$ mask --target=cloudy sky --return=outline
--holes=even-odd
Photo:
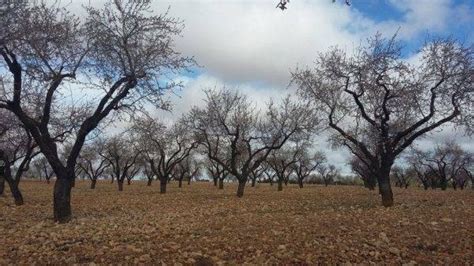
[[[186,26],[182,38],[177,39],[177,47],[184,55],[193,56],[201,67],[180,77],[186,84],[184,90],[171,97],[174,107],[173,114],[161,114],[166,118],[173,118],[189,110],[192,105],[199,105],[203,98],[202,88],[225,85],[243,91],[259,104],[264,104],[270,97],[277,98],[288,92],[289,74],[291,69],[312,64],[316,54],[336,45],[344,49],[352,50],[367,38],[378,32],[390,36],[397,32],[406,47],[404,54],[407,59],[415,58],[416,51],[427,37],[452,35],[462,41],[472,43],[474,39],[474,1],[470,0],[353,0],[350,7],[339,0],[334,3],[330,0],[291,0],[286,11],[275,8],[278,0],[174,0],[165,1],[153,0],[153,9],[157,12],[163,12],[170,8],[169,15],[181,18]],[[456,137],[465,148],[474,151],[471,139],[455,133],[449,128],[421,141],[427,147],[443,139]],[[318,148],[326,150],[330,160],[342,168],[344,173],[350,173],[346,164],[347,152],[330,150],[322,137],[317,140]],[[81,1],[72,0],[70,8],[80,10]],[[84,0],[86,4],[101,5],[104,1]]]

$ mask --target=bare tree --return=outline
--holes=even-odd
[[[150,1],[132,1],[116,0],[107,2],[102,10],[87,8],[86,17],[82,20],[72,15],[62,8],[50,7],[43,3],[36,5],[28,5],[22,12],[9,14],[9,25],[2,25],[2,29],[13,26],[19,30],[5,36],[1,43],[0,53],[9,75],[10,82],[9,87],[0,98],[0,108],[7,109],[16,115],[33,138],[51,165],[57,177],[54,190],[54,220],[67,223],[71,217],[70,193],[79,154],[88,134],[96,128],[111,113],[137,106],[139,101],[147,100],[161,107],[163,90],[175,87],[177,83],[169,82],[167,86],[160,86],[161,81],[166,80],[165,73],[178,71],[189,66],[192,60],[183,57],[175,51],[173,37],[181,33],[182,23],[166,14],[157,16],[150,13]],[[61,100],[61,93],[70,88],[69,84],[74,84],[74,90],[97,90],[96,96],[83,99],[82,110],[71,149],[66,162],[61,161],[50,130],[51,123],[58,110],[68,110],[77,114],[78,108],[65,108],[66,102]],[[37,95],[42,107],[37,117],[26,112],[26,107],[32,100],[30,95]]]
[[[387,207],[393,205],[393,196],[390,180],[390,170],[396,158],[417,139],[447,123],[462,124],[471,124],[472,120],[474,68],[473,47],[466,47],[451,39],[431,41],[420,50],[421,59],[418,66],[412,65],[402,58],[400,47],[394,38],[387,40],[377,36],[370,41],[368,46],[359,48],[353,56],[337,48],[319,56],[314,69],[296,70],[293,74],[293,82],[298,85],[301,96],[307,99],[312,99],[317,108],[326,113],[326,123],[333,130],[335,142],[349,148],[376,176],[383,205]]]
[[[160,181],[160,193],[166,193],[166,186],[179,164],[190,156],[191,151],[198,146],[188,129],[183,122],[179,121],[172,125],[168,126],[148,116],[145,116],[137,119],[133,127],[134,134],[136,134],[139,143],[144,153],[145,160],[149,162],[151,169]]]
[[[325,185],[326,186],[334,182],[336,176],[337,177],[339,175],[339,171],[335,165],[331,164],[321,163],[316,168],[316,169],[319,174]]]
[[[410,184],[411,178],[413,174],[416,174],[416,171],[412,171],[414,170],[409,168],[407,169],[403,168],[400,166],[394,166],[391,171],[391,174],[395,182],[395,186],[407,189]]]
[[[451,141],[436,146],[434,150],[424,152],[413,148],[408,160],[412,161],[412,166],[420,177],[423,183],[428,182],[433,189],[439,187],[443,190],[447,189],[449,183],[450,181],[455,190],[459,187],[463,189],[469,178],[468,171],[465,170],[472,164],[473,158],[472,154],[463,150],[459,145]]]
[[[126,179],[135,174],[136,168],[142,151],[138,149],[128,137],[118,135],[110,138],[105,145],[104,149],[98,151],[100,156],[106,160],[107,160],[110,165],[112,172],[112,176],[116,179],[118,186],[118,191],[123,191],[123,184]]]
[[[25,171],[28,171],[31,160],[39,153],[32,138],[24,128],[23,126],[12,114],[0,109],[0,160],[1,164],[0,177],[0,194],[1,196],[4,192],[5,181],[9,186],[16,205],[23,205],[23,198],[18,186]]]
[[[104,172],[110,165],[109,160],[99,155],[105,153],[106,144],[104,140],[100,139],[97,139],[85,146],[81,152],[78,163],[78,167],[80,167],[85,175],[90,179],[91,183],[90,188],[95,189],[98,178],[102,176]]]
[[[272,103],[269,104],[262,114],[257,112],[247,97],[237,92],[225,88],[221,90],[207,90],[206,106],[202,108],[194,107],[186,120],[195,130],[196,138],[208,151],[208,157],[219,164],[238,180],[237,197],[243,197],[245,185],[252,172],[258,168],[267,158],[271,152],[279,149],[291,138],[306,133],[314,128],[317,123],[312,109],[303,103],[292,103],[288,97],[278,106]],[[215,153],[219,146],[223,150],[219,153]]]
[[[349,164],[350,164],[352,171],[358,175],[362,180],[364,184],[364,186],[370,190],[375,190],[375,188],[377,184],[377,180],[376,175],[371,172],[371,168],[367,165],[365,160],[361,160],[358,156],[353,156]]]
[[[54,176],[54,172],[49,164],[47,160],[44,156],[41,156],[40,158],[33,161],[33,167],[35,170],[35,174],[37,174],[40,179],[40,180],[44,178],[46,180],[47,184],[50,184],[50,179]]]
[[[302,149],[298,157],[296,162],[293,166],[294,170],[293,170],[296,175],[299,187],[303,189],[303,183],[305,179],[313,173],[317,168],[320,165],[326,161],[326,158],[324,154],[320,152],[315,152],[312,156],[307,149],[303,148]]]
[[[186,159],[181,161],[175,168],[175,179],[178,180],[178,187],[181,189],[183,180],[188,180],[188,185],[192,178],[196,176],[200,170],[200,168],[197,162],[192,156],[188,156]]]
[[[294,166],[298,160],[298,156],[300,156],[301,150],[296,147],[292,147],[290,148],[283,148],[276,150],[272,152],[267,160],[267,164],[271,167],[277,178],[278,187],[277,190],[282,192],[283,188],[282,184],[288,180],[293,173],[293,171],[295,168]]]
[[[208,159],[206,163],[206,169],[214,181],[214,185],[217,186],[217,184],[219,189],[223,189],[224,187],[224,182],[227,177],[228,177],[229,173],[225,168],[218,163],[211,159]]]

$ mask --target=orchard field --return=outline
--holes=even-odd
[[[22,206],[14,206],[8,190],[0,199],[0,264],[61,264],[66,263],[91,264],[128,264],[132,263],[155,264],[211,265],[260,264],[332,264],[336,263],[391,264],[441,264],[464,265],[474,263],[474,191],[467,189],[460,191],[423,190],[418,188],[394,189],[396,204],[390,208],[381,207],[379,194],[362,187],[306,185],[302,190],[295,185],[289,185],[279,192],[268,184],[258,184],[256,188],[247,187],[243,199],[235,196],[237,185],[225,183],[225,190],[219,190],[210,183],[194,183],[178,188],[176,183],[170,183],[167,194],[160,194],[158,183],[148,188],[144,182],[136,181],[119,193],[115,184],[99,181],[95,190],[91,190],[89,182],[78,181],[73,191],[72,204],[74,209],[73,220],[66,224],[54,223],[51,208],[53,183],[49,184],[37,181],[25,181],[20,184],[26,203]]]

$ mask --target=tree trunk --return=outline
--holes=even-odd
[[[192,178],[189,178],[188,181],[188,185],[192,184],[191,183]]]
[[[152,179],[148,179],[147,186],[151,186],[152,182]]]
[[[70,182],[71,188],[75,187],[76,180],[77,179],[73,178],[71,184]]]
[[[70,221],[72,216],[70,199],[71,201],[71,195],[72,185],[74,178],[72,177],[67,178],[58,176],[58,177],[55,183],[54,190],[53,200],[54,202],[53,206],[54,210],[54,221],[61,223],[66,223]]]
[[[446,190],[448,186],[448,182],[446,178],[442,178],[441,181],[440,186],[442,190]]]
[[[15,205],[20,206],[24,204],[23,196],[22,195],[18,187],[18,185],[17,183],[13,181],[14,182],[8,182],[12,195],[14,199]]]
[[[224,179],[219,179],[219,184],[218,188],[221,189],[225,188],[224,187]]]
[[[166,192],[167,183],[167,179],[163,180],[160,180],[160,194],[165,194]]]
[[[50,178],[47,178],[47,184],[50,184]]]
[[[284,182],[286,187],[288,185],[289,179],[285,179]]]
[[[123,191],[123,180],[121,181],[122,180],[117,180],[118,188],[119,191]]]
[[[256,185],[256,178],[253,178],[251,181],[251,187],[255,187]]]
[[[270,179],[270,185],[273,186],[273,179]]]
[[[97,180],[96,179],[92,179],[91,182],[91,186],[90,187],[91,189],[95,189]]]
[[[179,182],[178,187],[181,188],[182,188],[182,179],[179,179]]]
[[[303,180],[302,179],[298,179],[299,188],[303,188]]]
[[[393,206],[393,193],[391,187],[390,179],[389,175],[390,171],[383,171],[380,176],[378,181],[379,185],[379,191],[381,195],[382,199],[382,205],[385,207],[389,207]]]
[[[239,198],[243,196],[245,187],[247,180],[239,180],[238,188],[237,193],[237,197],[239,197]]]
[[[213,177],[213,182],[215,187],[216,186],[217,188],[218,182],[218,178],[217,177]]]
[[[0,174],[0,196],[3,195],[5,186],[5,179],[1,173]]]
[[[112,176],[111,181],[110,183],[113,184],[114,182],[114,176],[113,178]]]
[[[127,179],[127,185],[131,185],[131,179]]]
[[[283,189],[283,181],[280,179],[278,179],[278,191],[282,191]]]

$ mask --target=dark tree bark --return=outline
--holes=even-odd
[[[168,180],[160,180],[160,194],[164,194],[166,193],[167,181]]]
[[[283,189],[283,181],[280,179],[278,179],[278,191],[282,191]]]
[[[148,179],[147,184],[147,186],[151,186],[152,182],[152,179]]]
[[[131,179],[127,179],[127,185],[131,185]]]
[[[239,182],[237,192],[237,197],[239,197],[239,198],[243,196],[244,195],[244,191],[247,180],[245,179],[240,179]]]
[[[214,186],[217,186],[218,184],[218,177],[214,176],[213,179]]]
[[[219,178],[219,184],[218,188],[220,189],[224,189],[224,179]]]
[[[123,191],[123,180],[117,180],[118,188],[119,191]]]
[[[70,202],[71,200],[72,181],[75,179],[71,176],[72,177],[67,177],[57,178],[55,183],[53,196],[54,214],[54,221],[61,223],[66,223],[70,221],[72,217],[71,206]]]
[[[298,179],[299,188],[303,188],[303,180],[302,179]]]
[[[255,187],[256,185],[256,178],[252,178],[251,183],[251,187]]]
[[[380,171],[378,179],[379,188],[379,192],[382,198],[382,205],[385,207],[389,207],[393,206],[393,194],[391,186],[390,177],[390,170],[391,166],[386,169]]]
[[[3,195],[5,186],[5,179],[2,174],[1,176],[0,174],[0,196]]]
[[[91,182],[91,186],[90,187],[91,189],[95,189],[96,188],[96,184],[97,180],[96,179],[92,179]]]
[[[179,188],[182,188],[182,179],[179,179],[179,186],[178,184]]]

